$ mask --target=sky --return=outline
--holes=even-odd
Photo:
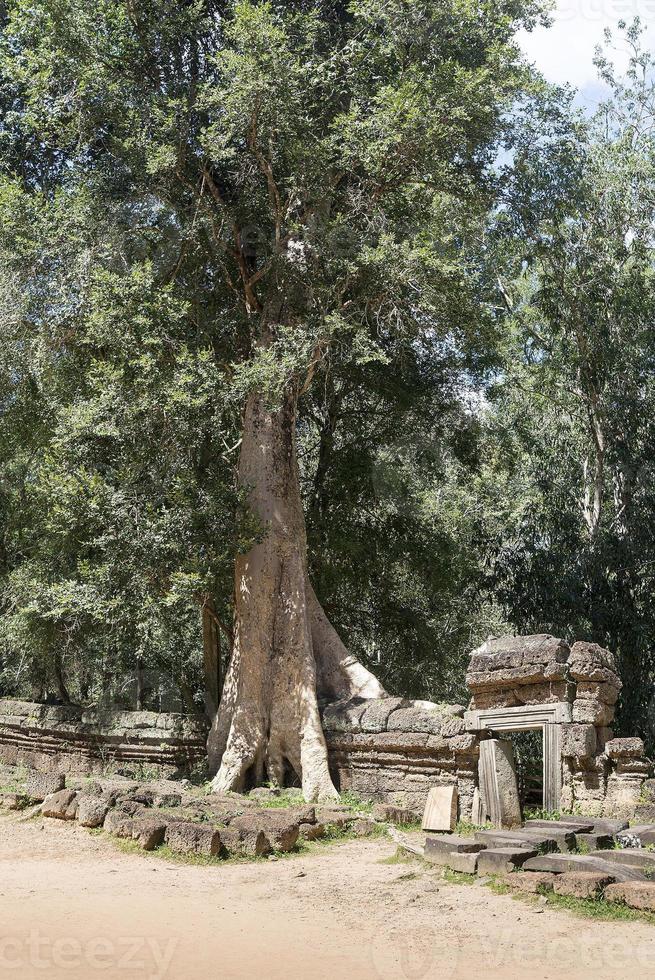
[[[521,43],[527,55],[550,81],[560,83],[570,82],[579,92],[578,103],[591,109],[603,98],[604,90],[598,81],[593,62],[595,46],[602,41],[605,28],[614,28],[621,19],[631,22],[637,14],[647,29],[647,35],[651,47],[655,48],[655,0],[557,0],[553,26],[549,29],[538,28],[530,34],[522,32]]]

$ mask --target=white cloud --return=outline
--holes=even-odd
[[[583,89],[596,84],[597,76],[593,61],[595,46],[603,41],[605,28],[615,28],[620,19],[630,22],[637,15],[648,30],[647,37],[651,45],[655,45],[655,0],[558,0],[553,25],[550,29],[538,28],[531,33],[522,32],[520,39],[524,51],[550,81],[560,83],[570,82],[574,87]]]

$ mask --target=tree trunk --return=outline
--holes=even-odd
[[[213,722],[217,712],[220,699],[220,676],[221,672],[220,659],[220,638],[215,613],[214,599],[208,595],[204,599],[202,610],[204,686],[204,698],[207,717]]]
[[[209,760],[212,771],[219,769],[212,786],[216,791],[239,790],[262,781],[265,774],[272,783],[283,786],[289,770],[296,773],[308,801],[337,797],[328,769],[327,751],[319,714],[318,696],[333,700],[350,696],[385,697],[382,685],[345,648],[324,613],[312,589],[307,572],[306,537],[296,457],[296,393],[285,395],[281,408],[271,411],[260,394],[251,394],[246,405],[238,481],[248,492],[250,506],[263,526],[262,541],[235,561],[235,625],[233,655],[224,685],[223,696],[209,739]]]

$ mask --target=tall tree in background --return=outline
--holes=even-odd
[[[397,364],[428,337],[455,348],[481,345],[481,331],[493,328],[481,315],[474,255],[493,190],[491,168],[504,133],[503,117],[527,79],[512,37],[538,17],[540,3],[406,0],[267,4],[112,0],[85,2],[9,0],[3,35],[2,58],[3,97],[8,104],[5,165],[15,193],[50,221],[50,267],[29,267],[28,312],[21,321],[55,346],[54,371],[93,390],[86,408],[112,403],[107,394],[128,383],[136,395],[148,379],[152,417],[128,415],[117,433],[94,420],[91,428],[117,448],[127,431],[134,434],[129,459],[147,446],[149,425],[167,433],[172,405],[167,376],[189,412],[212,399],[200,383],[211,366],[220,418],[238,403],[242,411],[238,490],[248,501],[236,564],[232,659],[209,743],[219,789],[239,789],[250,779],[283,782],[288,768],[299,774],[307,799],[334,797],[317,699],[383,695],[381,684],[345,648],[323,611],[308,576],[306,535],[296,452],[298,404],[313,384],[338,372],[358,372],[365,387],[377,366]],[[52,246],[57,211],[76,218],[60,256]],[[94,446],[93,476],[107,448]],[[80,428],[90,427],[73,395]],[[174,444],[185,450],[180,428]],[[217,487],[229,485],[219,471]]]
[[[621,700],[621,722],[627,732],[639,731],[651,741],[655,733],[652,697],[655,638],[651,599],[655,582],[655,474],[654,379],[655,353],[655,136],[655,88],[652,57],[642,46],[638,21],[618,33],[618,47],[630,55],[627,74],[618,76],[611,63],[611,46],[597,56],[597,67],[611,94],[590,120],[573,119],[570,135],[547,149],[536,140],[517,161],[515,176],[519,186],[500,224],[501,239],[519,243],[514,255],[523,265],[506,299],[512,308],[514,331],[508,347],[507,375],[498,383],[489,444],[493,451],[485,511],[501,515],[495,530],[499,544],[492,587],[518,630],[551,629],[558,634],[592,639],[619,653],[624,689]],[[549,188],[556,207],[539,208],[536,193],[540,184]]]

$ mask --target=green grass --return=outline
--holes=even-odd
[[[475,832],[488,829],[492,829],[492,824],[488,822],[482,825],[477,825],[467,821],[461,820],[456,823],[455,834],[462,836],[473,836]],[[420,828],[420,822],[419,824],[419,830]]]
[[[531,808],[524,811],[524,820],[560,821],[562,815],[560,811],[556,810],[551,811],[540,808]]]
[[[449,883],[453,884],[468,885],[474,884],[476,880],[476,875],[458,872],[452,870],[448,868],[444,868],[442,874],[442,878]]]
[[[580,899],[568,896],[562,896],[541,888],[538,896],[514,891],[502,881],[496,878],[492,878],[485,884],[494,894],[503,895],[510,894],[516,900],[534,904],[536,897],[545,898],[549,906],[567,911],[576,916],[604,921],[646,922],[655,926],[655,914],[632,909],[621,903],[606,902],[602,897],[597,899]]]

